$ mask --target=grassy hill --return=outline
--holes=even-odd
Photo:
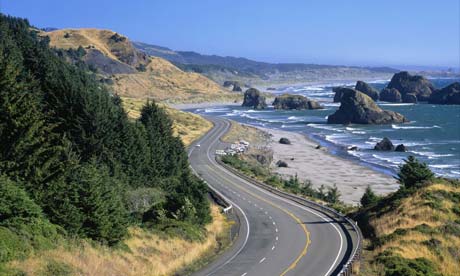
[[[410,191],[402,190],[381,199],[376,204],[362,210],[358,213],[357,218],[361,227],[369,240],[364,254],[365,258],[362,275],[457,275],[460,270],[460,184],[458,180],[435,179],[419,188]]]
[[[234,93],[230,93],[213,81],[197,73],[183,71],[165,59],[150,56],[136,49],[127,37],[109,30],[89,29],[63,29],[49,32],[42,32],[41,35],[50,37],[50,45],[59,49],[63,49],[67,59],[77,63],[81,61],[97,74],[101,82],[109,85],[111,90],[120,95],[133,98],[152,98],[158,101],[177,102],[200,102],[212,100],[220,100],[233,99],[237,97]]]

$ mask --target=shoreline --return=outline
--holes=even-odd
[[[322,185],[327,186],[332,186],[335,184],[341,193],[341,200],[348,204],[357,205],[367,186],[370,185],[376,194],[383,195],[396,191],[399,187],[397,181],[391,176],[369,167],[350,159],[331,153],[329,148],[323,147],[316,149],[318,143],[307,136],[307,135],[295,132],[275,129],[252,126],[271,135],[271,140],[268,145],[273,151],[273,161],[270,166],[273,171],[278,174],[285,177],[289,177],[297,175],[301,181],[310,180],[314,188],[318,188]],[[288,164],[288,168],[279,168],[275,165],[278,160],[283,160]],[[291,145],[283,145],[278,142],[281,137],[287,138],[291,141]]]

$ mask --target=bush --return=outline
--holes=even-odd
[[[50,260],[46,265],[42,271],[41,270],[40,276],[69,276],[74,274],[74,270],[67,264],[53,260]]]
[[[427,163],[422,163],[417,160],[414,156],[409,156],[407,160],[405,160],[405,164],[401,166],[398,175],[398,179],[401,184],[406,188],[414,188],[421,187],[424,183],[433,179],[434,175],[432,171],[428,168]]]
[[[376,261],[384,265],[385,276],[441,276],[436,271],[436,269],[432,263],[428,260],[424,258],[408,259],[404,258],[389,251],[385,251],[377,256]]]
[[[24,191],[14,182],[8,179],[4,176],[0,176],[0,263],[9,261],[17,258],[21,258],[25,257],[35,250],[49,249],[54,247],[56,242],[60,239],[60,229],[48,221],[43,215],[40,207],[31,200]]]

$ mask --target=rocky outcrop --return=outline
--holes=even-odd
[[[323,105],[322,107],[318,102],[313,100],[309,100],[308,103],[308,109],[323,109]]]
[[[398,73],[393,76],[390,82],[387,86],[388,90],[393,88],[398,90],[402,96],[410,93],[415,94],[419,101],[428,101],[431,94],[436,90],[433,86],[425,77],[417,75],[411,75],[407,72],[403,71]]]
[[[226,88],[232,89],[233,92],[242,92],[242,87],[243,85],[238,81],[225,81],[223,85]]]
[[[405,152],[407,151],[407,147],[403,144],[400,144],[396,146],[395,151],[398,152]]]
[[[382,90],[380,94],[380,99],[381,101],[392,102],[400,103],[402,101],[402,97],[400,93],[397,89],[394,88],[390,89],[386,88]]]
[[[287,138],[283,137],[281,138],[280,138],[279,142],[280,144],[284,144],[288,145],[291,144],[290,140]]]
[[[334,91],[335,93],[334,97],[333,102],[340,102],[342,95],[344,90],[342,90],[347,88],[344,87],[333,87],[332,89],[333,93]]]
[[[304,109],[320,109],[322,108],[320,104],[301,95],[283,94],[283,95],[276,97],[273,103],[274,108],[277,109],[295,109],[299,110]]]
[[[285,161],[279,160],[276,162],[276,165],[279,167],[288,167],[288,165]]]
[[[265,98],[261,93],[260,91],[254,88],[249,88],[244,94],[244,98],[242,106],[245,107],[251,107],[255,109],[265,109],[267,106],[265,99]]]
[[[415,94],[411,93],[407,94],[406,94],[402,97],[402,101],[405,103],[417,103],[418,99],[417,101],[417,96]]]
[[[391,111],[383,110],[375,104],[375,102],[368,96],[354,89],[347,88],[343,88],[340,108],[333,114],[328,116],[327,124],[348,124],[352,123],[359,124],[383,124],[407,122],[407,119],[401,114]]]
[[[385,136],[382,140],[375,145],[374,150],[383,151],[393,151],[395,148],[391,140],[386,137]]]
[[[460,82],[456,82],[440,90],[436,91],[433,93],[428,101],[433,104],[449,104],[456,105],[460,104]]]
[[[367,95],[373,99],[375,101],[379,100],[379,91],[371,86],[365,82],[361,81],[357,81],[356,86],[355,84],[355,89]]]

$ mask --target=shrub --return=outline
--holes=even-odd
[[[421,187],[424,183],[433,179],[434,175],[432,171],[428,168],[427,163],[422,163],[417,160],[414,156],[409,156],[404,165],[400,166],[400,170],[398,174],[398,179],[401,184],[406,188],[414,188]]]
[[[46,265],[42,271],[41,270],[40,276],[69,276],[74,274],[74,270],[67,264],[53,260],[50,260]]]
[[[408,259],[400,256],[389,251],[385,251],[377,256],[376,261],[384,265],[385,275],[386,276],[441,276],[436,271],[436,269],[432,263],[428,260],[424,258]]]
[[[9,261],[13,259],[25,257],[33,251],[37,250],[53,248],[60,236],[60,229],[48,221],[43,215],[40,207],[31,200],[27,195],[24,190],[15,183],[4,176],[0,176],[0,263]]]
[[[333,187],[328,187],[328,191],[327,191],[325,199],[327,202],[335,204],[340,202],[340,198],[341,194],[338,189],[335,183]]]

